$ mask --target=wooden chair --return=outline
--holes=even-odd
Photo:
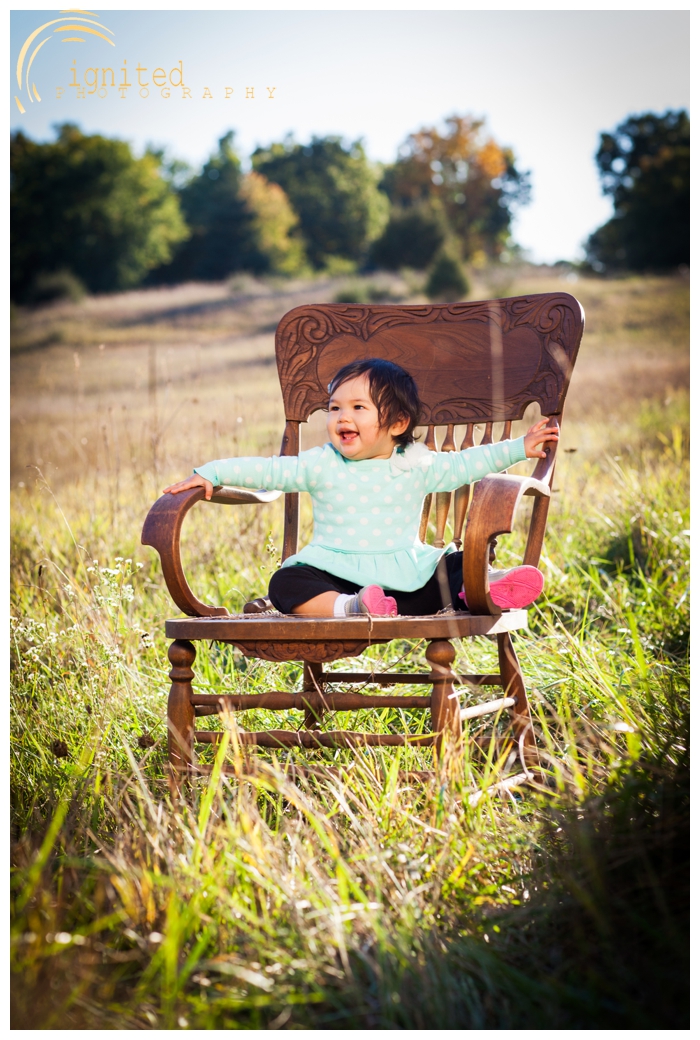
[[[314,618],[256,613],[256,603],[247,604],[243,615],[230,615],[224,607],[201,603],[189,587],[181,562],[179,540],[184,517],[203,497],[203,488],[161,497],[149,511],[141,541],[159,551],[166,584],[173,600],[186,616],[166,621],[166,635],[174,640],[169,649],[171,687],[168,702],[169,756],[172,781],[176,789],[187,772],[207,771],[194,763],[194,742],[217,743],[221,733],[195,731],[196,717],[254,708],[296,709],[304,713],[301,729],[241,733],[241,743],[268,748],[327,748],[368,746],[433,745],[440,755],[446,735],[460,739],[463,720],[507,709],[526,765],[536,762],[536,749],[525,686],[510,633],[527,625],[527,610],[500,611],[489,596],[487,568],[495,537],[510,531],[522,496],[535,496],[523,562],[537,567],[545,530],[556,450],[550,447],[529,476],[491,475],[454,493],[454,541],[463,548],[465,593],[471,612],[395,618]],[[467,427],[459,448],[473,445],[475,425],[486,424],[480,443],[492,443],[495,423],[502,423],[501,439],[509,438],[512,421],[521,418],[530,402],[537,402],[543,415],[560,424],[565,396],[583,332],[583,309],[575,298],[562,292],[491,301],[419,306],[308,305],[296,308],[283,317],[276,331],[276,356],[286,416],[281,455],[296,455],[300,449],[300,424],[327,404],[327,387],[335,371],[352,359],[380,357],[399,363],[415,378],[423,405],[422,423],[428,427],[426,445],[437,451],[436,426],[447,425],[440,451],[456,451],[455,425]],[[238,647],[244,655],[271,661],[303,661],[302,691],[215,695],[192,691],[197,640],[215,640]],[[330,711],[391,707],[430,709],[431,734],[418,736],[324,730],[323,725]],[[346,672],[324,670],[324,665],[397,638],[427,640],[428,674]],[[486,635],[497,637],[499,670],[492,674],[455,675],[453,640]],[[376,695],[336,691],[335,683],[432,684],[430,696]],[[281,493],[222,487],[212,496],[211,505],[265,504]],[[298,551],[299,495],[286,493],[283,559]],[[502,687],[501,697],[460,708],[454,685]],[[434,544],[442,547],[453,493],[436,494]],[[433,495],[425,503],[420,537],[425,540]]]

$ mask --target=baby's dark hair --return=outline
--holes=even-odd
[[[411,375],[402,368],[392,362],[377,358],[371,358],[350,363],[339,370],[329,385],[328,389],[330,397],[344,383],[359,376],[368,375],[370,398],[377,408],[380,429],[388,429],[395,423],[405,418],[410,420],[405,432],[394,437],[397,445],[406,447],[414,441],[413,431],[420,421],[421,405],[416,384]]]

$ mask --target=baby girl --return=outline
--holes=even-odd
[[[462,586],[462,553],[449,546],[441,549],[422,543],[418,535],[424,499],[429,493],[453,490],[529,458],[544,457],[543,444],[558,440],[558,429],[543,419],[520,438],[453,452],[435,453],[413,439],[421,410],[416,383],[404,369],[390,362],[375,358],[348,364],[339,371],[330,384],[327,429],[329,440],[324,446],[301,452],[298,456],[244,457],[210,462],[195,469],[194,475],[163,490],[174,494],[202,485],[209,500],[215,487],[226,485],[311,494],[315,530],[311,542],[286,561],[270,580],[269,599],[280,612],[317,617],[368,614],[377,616],[434,614],[445,607],[466,610]],[[523,566],[489,574],[490,594],[496,604],[505,609],[527,606],[542,592],[543,577],[535,567]]]

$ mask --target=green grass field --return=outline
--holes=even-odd
[[[190,285],[95,298],[14,314],[12,344],[12,794],[13,1028],[387,1028],[688,1029],[688,283],[681,278],[563,279],[554,271],[525,268],[474,273],[472,299],[565,289],[583,302],[588,324],[570,391],[542,566],[546,588],[516,644],[531,694],[547,789],[488,792],[506,765],[487,742],[472,742],[450,781],[403,782],[399,770],[431,765],[427,749],[314,753],[318,762],[345,766],[341,774],[292,783],[283,775],[284,756],[261,756],[255,768],[241,759],[232,729],[227,754],[240,773],[198,781],[183,812],[172,812],[165,777],[167,661],[162,621],[177,613],[165,590],[155,552],[140,545],[142,519],[162,487],[211,457],[278,450],[283,417],[274,361],[274,327],[287,309],[349,292],[419,302],[411,275],[288,283],[239,278],[226,285]],[[193,585],[201,597],[235,609],[262,591],[279,557],[283,516],[279,503],[260,510],[202,508],[187,520],[184,548]],[[297,683],[300,667],[245,659],[230,647],[200,650],[195,668],[200,689],[255,692]],[[347,666],[400,670],[421,662],[421,644],[406,641],[373,648]],[[335,717],[331,726],[419,731],[430,722],[413,711]],[[456,666],[463,671],[492,670],[495,646],[486,638],[459,648]],[[300,724],[295,712],[238,715],[244,729]],[[499,566],[518,560],[523,527],[499,542]],[[302,447],[323,441],[319,416],[302,435]],[[469,736],[489,736],[476,719]]]

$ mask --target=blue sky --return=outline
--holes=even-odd
[[[51,138],[53,123],[73,120],[84,130],[129,139],[138,151],[151,142],[196,166],[213,150],[220,135],[233,128],[241,155],[292,132],[302,142],[314,134],[339,134],[347,140],[362,138],[370,158],[388,163],[407,134],[456,112],[482,117],[497,142],[513,147],[520,168],[532,171],[533,200],[515,221],[514,236],[538,263],[578,256],[583,239],[610,215],[610,203],[601,195],[594,158],[600,131],[611,129],[628,114],[689,106],[689,15],[687,11],[149,11],[91,10],[81,22],[112,40],[64,28],[79,21],[57,10],[11,12],[11,126],[39,139]],[[44,23],[57,19],[28,46],[23,72],[36,46],[47,39],[34,58],[29,78],[41,100],[28,100],[25,80],[18,90],[16,62],[26,38]],[[180,62],[189,97],[176,85],[165,98],[153,79],[156,68],[165,71],[165,85]],[[115,89],[99,87],[90,95],[91,69],[114,68]],[[129,86],[121,98],[117,89],[125,61]],[[74,79],[85,88],[85,98],[69,85]]]

